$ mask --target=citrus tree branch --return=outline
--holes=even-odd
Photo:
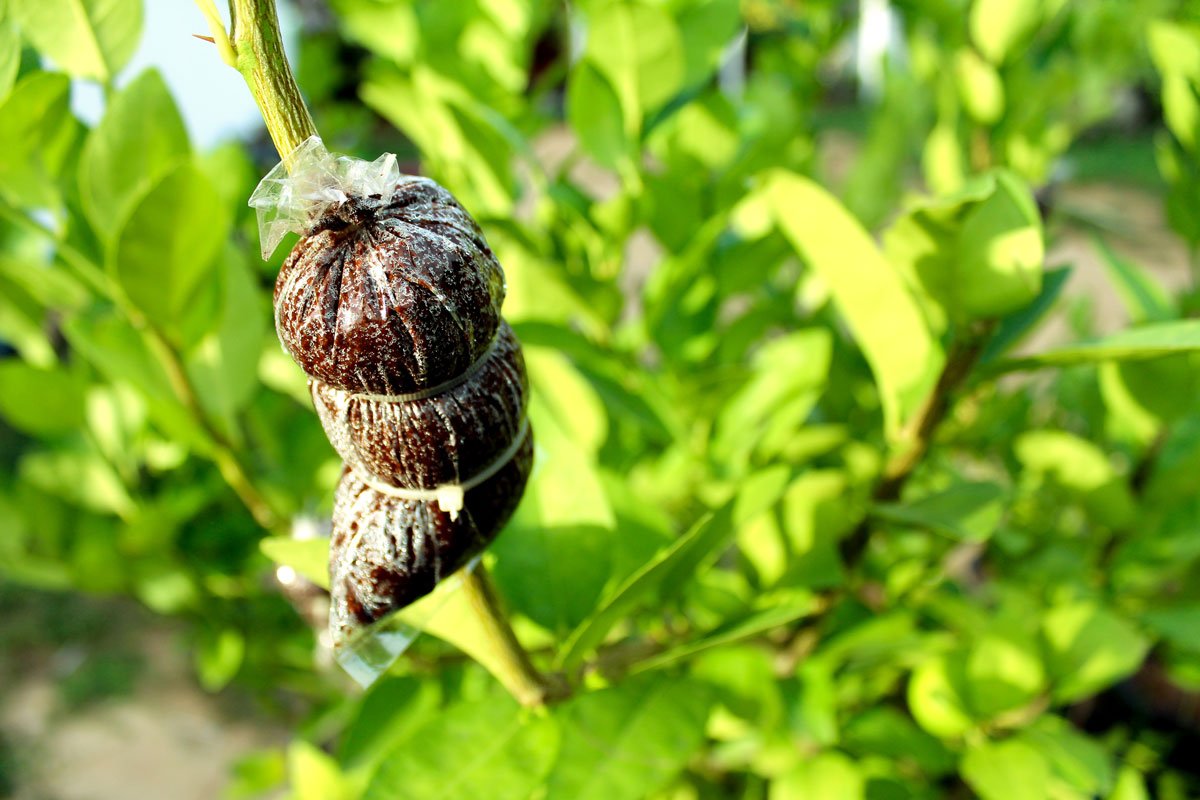
[[[305,140],[318,133],[296,83],[283,46],[274,0],[231,0],[232,29],[227,40],[231,45],[235,67],[243,76],[257,104],[276,149],[287,167],[290,155]]]

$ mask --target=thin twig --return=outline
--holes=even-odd
[[[163,334],[154,325],[146,324],[142,328],[148,343],[166,372],[173,392],[195,420],[199,423],[212,444],[211,458],[227,483],[239,497],[259,525],[266,530],[281,534],[290,533],[271,503],[259,489],[237,455],[237,448],[213,422],[201,404],[198,393],[179,354]]]
[[[947,413],[953,396],[967,379],[982,353],[993,325],[986,325],[970,332],[953,345],[935,386],[907,425],[901,437],[902,447],[887,460],[880,480],[872,494],[872,502],[894,502],[899,499],[905,486],[927,454],[934,435]],[[839,546],[843,561],[850,569],[857,565],[865,553],[870,535],[870,516],[865,516],[850,535],[843,539]]]

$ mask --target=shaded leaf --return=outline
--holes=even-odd
[[[1128,622],[1112,613],[1091,603],[1082,602],[1050,609],[1042,619],[1042,631],[1049,651],[1048,666],[1054,682],[1053,696],[1060,702],[1072,702],[1091,696],[1133,673],[1141,664],[1149,647],[1149,641]]]
[[[137,203],[113,244],[109,259],[109,269],[130,301],[154,324],[179,340],[181,320],[224,243],[230,222],[228,210],[207,178],[191,164],[185,164],[169,172]]]
[[[559,734],[554,719],[547,717],[535,717],[507,697],[491,696],[480,702],[459,704],[433,717],[384,758],[363,795],[365,800],[381,800],[402,797],[413,800],[473,800],[484,797],[500,800],[526,800],[541,783],[557,752]]]
[[[557,661],[567,669],[578,666],[589,652],[602,643],[611,628],[648,596],[658,590],[677,590],[682,582],[689,578],[699,563],[711,555],[732,536],[731,507],[727,507],[704,518],[689,531],[635,572],[604,599],[598,609],[575,629],[565,643]]]
[[[711,699],[707,687],[689,679],[656,677],[630,679],[615,687],[579,696],[553,712],[562,729],[562,748],[547,781],[547,796],[586,800],[638,800],[654,792],[674,776],[701,745]]]
[[[1001,487],[991,483],[960,483],[940,492],[906,503],[876,504],[871,511],[874,516],[895,523],[924,527],[962,540],[975,541],[985,540],[994,532],[1004,513],[1008,493]]]

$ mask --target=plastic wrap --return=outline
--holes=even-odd
[[[250,197],[249,205],[256,209],[263,260],[268,260],[288,232],[302,233],[331,209],[343,203],[351,196],[366,196],[390,199],[401,178],[395,154],[387,153],[371,162],[329,152],[319,137],[313,136],[301,144],[262,179]]]

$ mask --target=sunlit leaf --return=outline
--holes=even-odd
[[[57,65],[76,77],[89,78],[104,82],[110,81],[131,57],[141,35],[142,23],[142,2],[138,0],[10,0],[12,13],[34,46]]]
[[[1077,603],[1051,609],[1042,619],[1042,630],[1049,649],[1048,665],[1054,681],[1054,697],[1061,702],[1072,702],[1088,697],[1133,673],[1140,665],[1149,646],[1147,639],[1127,621],[1104,609],[1089,603]]]
[[[1188,320],[1182,321],[1157,323],[1124,330],[1102,338],[1054,348],[1035,355],[999,362],[993,369],[998,372],[1091,364],[1107,361],[1141,360],[1200,350],[1200,321]]]
[[[155,70],[147,70],[114,96],[100,122],[88,136],[79,168],[79,182],[81,199],[90,222],[100,238],[108,242],[120,233],[121,225],[136,202],[170,169],[188,157],[190,147],[182,119],[161,76]]]
[[[1049,767],[1043,755],[1030,744],[1017,740],[1010,740],[997,743],[984,743],[970,747],[963,759],[961,770],[964,779],[983,800],[1006,800],[1019,795],[1042,797],[1048,796],[1050,777]]]
[[[889,436],[897,435],[901,425],[931,387],[943,360],[942,347],[933,337],[913,297],[895,269],[884,258],[868,234],[837,200],[816,184],[798,175],[781,171],[773,173],[762,187],[771,203],[778,224],[807,263],[829,287],[837,306],[849,325],[872,368],[880,389]]]

